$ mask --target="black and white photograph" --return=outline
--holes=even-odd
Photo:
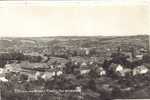
[[[0,1],[0,100],[111,100],[150,99],[150,2],[147,0],[137,0],[133,1],[127,0],[126,1],[118,0],[73,1],[29,1]]]

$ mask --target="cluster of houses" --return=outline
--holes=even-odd
[[[110,73],[111,74],[115,74],[119,76],[124,77],[128,74],[135,76],[139,74],[145,74],[149,72],[149,66],[145,66],[144,62],[143,62],[139,64],[137,63],[143,61],[144,56],[147,55],[147,51],[143,48],[138,49],[138,50],[132,47],[127,50],[123,50],[122,48],[118,48],[117,51],[118,52],[114,54],[112,53],[110,57],[106,58],[103,58],[106,60],[106,64],[105,61],[102,63],[100,62],[104,61],[98,57],[94,56],[94,57],[89,56],[93,51],[95,49],[86,48],[82,48],[74,49],[73,53],[72,50],[68,51],[67,50],[69,49],[63,49],[63,52],[71,53],[72,55],[76,55],[74,56],[69,56],[69,58],[65,58],[56,56],[55,57],[49,56],[47,57],[41,54],[37,53],[24,53],[24,55],[37,56],[43,57],[41,58],[45,60],[43,60],[40,62],[34,62],[22,61],[19,63],[6,64],[4,67],[5,68],[0,68],[0,80],[4,82],[8,82],[10,80],[6,78],[7,73],[17,73],[25,75],[28,77],[26,80],[27,81],[37,80],[41,78],[42,79],[46,81],[49,80],[53,80],[55,76],[60,76],[64,74],[66,74],[65,69],[68,68],[67,66],[71,67],[71,74],[74,74],[74,72],[79,72],[79,74],[85,76],[89,74],[91,70],[96,69],[95,72],[96,73],[97,73],[99,77],[106,76]],[[62,51],[60,50],[56,50],[55,53],[58,54],[60,53],[61,55]],[[110,48],[106,48],[105,52],[111,52],[111,50]]]
[[[23,74],[27,76],[29,78],[25,80],[27,81],[38,80],[40,78],[46,81],[47,80],[55,79],[54,78],[55,76],[59,76],[63,74],[67,74],[65,72],[66,65],[68,62],[67,60],[60,58],[53,57],[53,59],[52,57],[48,63],[32,63],[25,61],[24,61],[20,63],[18,63],[6,64],[5,67],[0,69],[1,71],[0,75],[1,74],[3,74],[3,76],[0,76],[1,77],[0,80],[4,82],[6,82],[10,80],[6,78],[7,73],[20,73],[17,75],[21,74],[19,75]],[[90,71],[92,68],[92,66],[94,62],[87,62],[87,61],[82,59],[82,60],[79,58],[71,58],[72,63],[74,66],[78,66],[78,68],[75,68],[77,69],[73,71],[78,71],[80,75],[87,75]],[[95,65],[98,69],[99,75],[104,75],[106,74],[105,70],[101,67],[97,67],[99,66],[95,64]]]
[[[10,80],[6,78],[7,73],[17,73],[25,75],[29,78],[26,79],[26,81],[30,81],[37,80],[40,78],[46,81],[49,80],[53,80],[55,76],[59,76],[65,74],[66,74],[64,70],[66,68],[66,64],[69,62],[67,60],[60,58],[52,57],[49,61],[48,63],[33,63],[25,62],[9,64],[6,64],[5,67],[0,69],[0,80],[4,82],[8,82]],[[108,71],[112,71],[113,73],[111,74],[115,74],[114,73],[122,77],[123,77],[130,73],[134,76],[140,74],[145,74],[149,72],[149,68],[147,67],[143,64],[133,68],[127,68],[125,67],[121,64],[112,63],[109,65],[109,69],[111,70],[105,70],[104,66],[103,65],[98,63],[91,60],[87,60],[83,58],[79,57],[72,57],[71,59],[70,57],[71,64],[74,64],[71,66],[79,66],[73,71],[78,71],[80,75],[88,75],[93,68],[96,68],[96,72],[100,77],[105,76],[107,75]],[[130,57],[129,59],[131,59]]]

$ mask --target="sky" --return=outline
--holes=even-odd
[[[97,4],[101,2],[97,2],[94,4],[86,4],[88,5],[74,4],[68,5],[67,3],[63,4],[56,5],[52,4],[46,4],[42,2],[38,2],[37,4],[33,4],[29,2],[27,5],[24,1],[22,4],[5,2],[6,3],[1,4],[0,7],[0,36],[3,37],[30,37],[35,36],[33,37],[46,36],[85,36],[104,35],[108,36],[115,35],[129,35],[146,34],[150,34],[150,6],[146,4],[146,5],[142,3],[136,4],[137,3],[129,4]]]

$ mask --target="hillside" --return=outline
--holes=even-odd
[[[135,45],[137,47],[146,47],[146,44],[147,36],[141,35],[137,35],[139,36],[129,36],[121,37],[117,36],[115,37],[99,36],[93,37],[74,37],[64,37],[58,36],[60,37],[42,37],[24,38],[14,38],[8,37],[0,39],[0,49],[6,49],[8,48],[15,49],[16,46],[17,48],[17,49],[30,48],[36,48],[36,49],[50,46],[55,45],[60,46],[64,46],[83,47],[90,47],[107,48],[115,48],[120,45],[124,44],[129,45]]]

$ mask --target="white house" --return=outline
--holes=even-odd
[[[106,71],[101,67],[99,69],[99,75],[101,76],[106,75]]]
[[[51,79],[54,75],[55,77],[55,72],[44,72],[44,74],[40,77],[45,80],[45,81]]]
[[[80,69],[80,73],[81,75],[88,74],[90,71],[90,69],[88,68],[81,67]]]
[[[140,74],[145,74],[150,70],[148,68],[143,65],[142,65],[140,66],[139,66],[133,69],[133,76]]]
[[[62,75],[64,73],[61,71],[57,71],[56,74],[58,76]]]
[[[8,72],[12,72],[13,70],[13,66],[10,64],[6,64],[4,68],[5,68],[5,72],[7,73]]]
[[[119,72],[123,71],[123,66],[122,66],[120,64],[115,68],[117,69],[114,71]]]
[[[4,73],[4,69],[2,68],[0,68],[0,74],[3,74]]]
[[[77,86],[76,89],[77,92],[81,92],[81,86]]]
[[[81,67],[83,67],[87,66],[87,63],[86,62],[82,62],[81,65]]]
[[[0,68],[0,81],[4,82],[8,82],[8,81],[5,77],[4,69],[2,68]]]
[[[5,82],[9,82],[7,81],[9,80],[4,77],[0,77],[0,81]]]
[[[142,60],[143,59],[143,55],[136,55],[136,57],[138,60]]]
[[[128,68],[124,68],[122,65],[118,64],[112,64],[112,66],[111,66],[113,71],[115,72],[113,73],[119,73],[120,76],[124,77],[126,74],[131,72],[132,70]]]

